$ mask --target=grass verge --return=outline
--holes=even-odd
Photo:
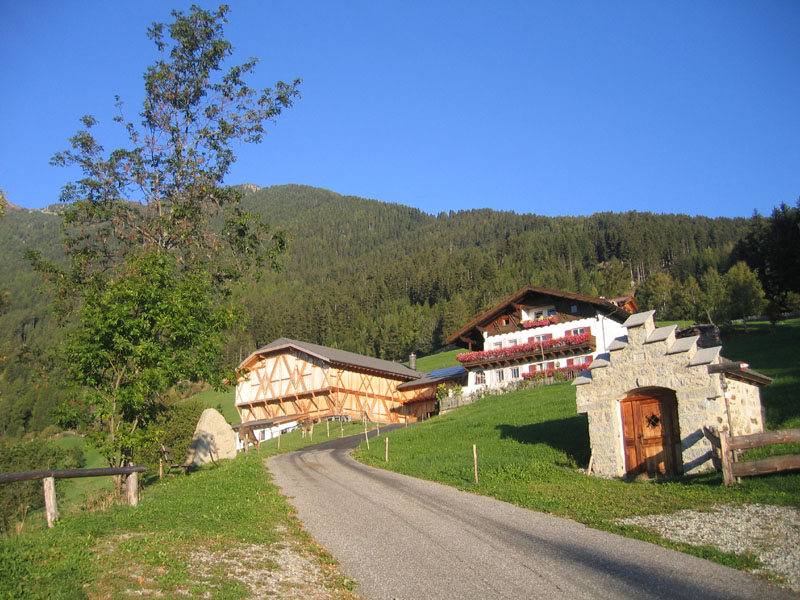
[[[279,598],[316,579],[315,583],[329,598],[353,598],[353,583],[337,573],[335,560],[312,541],[293,516],[293,510],[270,481],[262,460],[272,454],[293,450],[313,442],[297,432],[283,436],[280,452],[276,440],[262,444],[262,450],[185,476],[171,476],[143,490],[139,507],[116,505],[102,511],[85,512],[64,516],[52,530],[37,529],[16,537],[0,538],[0,597],[33,599],[114,598],[135,595],[172,598],[198,596],[222,599],[246,598],[254,596],[252,585],[263,586],[276,579],[275,586],[266,591]],[[286,582],[276,573],[282,569],[304,573],[299,579]],[[361,424],[346,424],[348,434],[361,430]],[[315,438],[317,442],[326,439],[324,428]]]

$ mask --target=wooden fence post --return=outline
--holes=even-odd
[[[126,481],[127,503],[131,506],[137,506],[139,501],[138,478],[138,473],[134,472],[127,475]]]
[[[280,449],[281,439],[282,432],[279,428],[278,435],[277,448]]]
[[[719,434],[722,469],[724,486],[733,485],[734,481],[732,471],[732,453],[729,447],[729,439],[725,431],[720,431]]]
[[[385,462],[387,462],[388,464],[389,456],[389,437],[385,438]]]
[[[364,434],[367,446],[367,449],[370,450],[370,446],[369,441],[367,430],[367,421],[365,416],[364,421]]]
[[[329,439],[330,435],[329,422],[326,418],[326,426],[327,436]]]
[[[479,483],[478,472],[478,466],[477,451],[476,444],[473,444],[473,448],[474,468],[474,475],[475,483],[477,484]]]
[[[55,521],[59,519],[54,483],[55,481],[54,477],[46,477],[43,480],[46,515],[47,524],[48,528],[53,528]]]

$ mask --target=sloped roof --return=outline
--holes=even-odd
[[[538,294],[590,304],[600,310],[606,311],[608,315],[621,322],[631,316],[629,312],[606,299],[587,296],[529,285],[522,288],[509,296],[491,308],[481,313],[473,320],[445,340],[447,344],[456,344],[473,329],[506,313],[511,305],[518,303],[528,294]]]
[[[467,377],[467,370],[462,366],[455,366],[432,371],[420,378],[398,385],[396,389],[402,390],[443,383],[447,381],[462,379]]]
[[[255,357],[276,353],[292,348],[306,353],[327,362],[348,366],[348,365],[367,370],[381,372],[409,379],[415,379],[425,376],[424,372],[411,369],[402,364],[391,361],[375,358],[347,351],[285,338],[279,338],[252,353],[240,364],[238,368],[246,368]]]

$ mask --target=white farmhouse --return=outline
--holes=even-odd
[[[598,354],[606,352],[609,345],[617,338],[627,333],[623,323],[638,307],[632,297],[609,300],[531,286],[526,286],[483,313],[447,339],[447,343],[464,347],[468,350],[457,357],[469,374],[464,393],[469,394],[487,388],[500,388],[527,378],[545,377],[560,373],[569,378],[575,377],[590,364]]]

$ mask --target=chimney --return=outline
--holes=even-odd
[[[409,368],[413,370],[416,370],[416,357],[417,359],[416,353],[412,352],[409,357]]]

